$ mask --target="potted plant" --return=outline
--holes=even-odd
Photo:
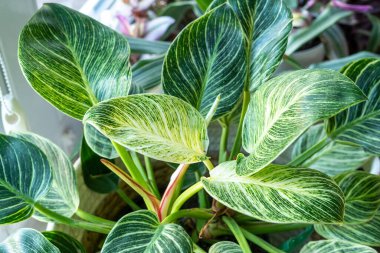
[[[292,21],[289,9],[281,1],[215,0],[208,8],[207,12],[189,25],[175,38],[165,56],[162,74],[163,94],[129,94],[132,74],[129,62],[130,50],[127,39],[85,15],[57,4],[45,4],[24,27],[19,39],[19,61],[25,75],[35,91],[63,112],[83,122],[85,139],[90,149],[101,157],[101,162],[143,198],[143,209],[126,213],[116,222],[78,210],[79,200],[73,166],[65,154],[50,141],[32,133],[15,133],[0,136],[0,224],[16,223],[33,216],[38,219],[105,234],[101,252],[246,252],[259,248],[269,252],[284,252],[285,248],[272,245],[261,235],[298,229],[314,229],[323,239],[307,243],[300,252],[374,252],[380,241],[380,176],[356,170],[368,157],[379,155],[379,132],[377,128],[380,109],[378,102],[380,75],[380,60],[371,57],[347,64],[340,72],[320,69],[293,71],[271,79],[285,52]],[[57,231],[39,232],[25,227],[0,244],[0,252],[85,252],[80,243],[69,235]],[[177,166],[165,190],[158,191],[148,157],[145,164],[139,165],[132,152]],[[219,121],[222,127],[218,161],[208,153],[209,138],[207,128],[212,121]],[[184,190],[181,186],[190,167],[203,164],[209,171]],[[271,163],[296,140],[293,158],[287,165]],[[239,122],[232,147],[227,144],[232,120],[238,118]],[[118,155],[126,168],[115,164],[110,160]],[[322,160],[329,166],[312,166]],[[325,122],[325,127],[315,124]]]

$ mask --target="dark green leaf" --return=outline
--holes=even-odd
[[[86,253],[86,251],[81,243],[74,238],[70,236],[69,235],[59,231],[44,231],[46,232],[42,232],[43,236],[59,249],[60,253]]]
[[[302,248],[301,252],[299,253],[330,253],[334,252],[339,253],[376,253],[377,251],[369,247],[362,245],[343,241],[337,240],[321,240],[319,241],[314,241],[310,242]]]

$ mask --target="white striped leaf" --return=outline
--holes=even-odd
[[[346,110],[332,118],[328,121],[327,131],[329,136],[333,139],[343,142],[347,142],[356,145],[361,146],[367,153],[375,155],[380,155],[380,100],[378,99],[380,94],[380,60],[373,58],[369,58],[360,60],[346,66],[342,70],[343,74],[351,78],[364,93],[368,98],[368,100],[362,103],[356,105]]]
[[[247,72],[248,76],[246,86],[252,91],[256,90],[262,83],[266,81],[275,70],[280,63],[286,49],[289,34],[292,28],[292,16],[290,11],[282,0],[215,0],[208,9],[212,9],[224,3],[228,3],[232,8],[235,14],[238,18],[246,36],[245,46],[246,50],[246,58]]]
[[[131,95],[127,97],[111,99],[100,103],[91,108],[86,114],[84,118],[84,123],[92,125],[105,136],[129,149],[159,160],[176,163],[194,163],[206,159],[205,153],[208,144],[207,129],[205,121],[201,114],[189,104],[178,98],[166,95],[150,94],[141,94],[139,95]]]
[[[227,241],[221,241],[216,243],[211,246],[208,253],[243,253],[243,252],[239,245],[233,242]]]
[[[225,4],[207,13],[187,26],[177,37],[171,45],[165,58],[162,75],[163,88],[165,93],[178,97],[192,105],[205,117],[218,95],[221,94],[221,99],[214,118],[219,117],[229,112],[238,101],[242,93],[245,77],[245,71],[246,67],[244,57],[244,35],[238,20],[235,16],[230,6]]]
[[[245,159],[241,154],[238,158],[237,174],[242,175],[248,175],[256,172],[263,168],[271,162],[280,154],[309,127],[319,120],[326,119],[355,104],[364,100],[365,97],[359,88],[348,78],[337,72],[328,70],[302,70],[284,74],[272,79],[261,86],[253,95],[246,114],[243,127],[243,147],[251,155]]]
[[[91,125],[88,124],[84,125],[84,136],[87,143],[90,148],[97,154],[102,157],[104,157],[108,159],[114,159],[118,157],[118,153],[117,152],[114,148],[112,142],[105,136],[95,128]]]
[[[47,158],[40,149],[30,143],[11,136],[0,135],[0,220],[0,224],[15,223],[27,219],[32,215],[34,210],[33,205],[44,197],[48,192],[52,184],[52,175],[50,166]]]
[[[157,217],[153,212],[145,210],[140,210],[127,214],[118,221],[107,237],[101,252],[104,253],[124,253],[128,252],[143,253],[192,253],[193,245],[190,237],[182,227],[176,224],[160,224]]]
[[[361,171],[354,171],[352,172],[347,172],[339,175],[334,178],[338,185],[342,190],[345,196],[345,206],[344,223],[363,223],[368,221],[372,219],[376,213],[380,206],[380,176],[371,174]]]
[[[81,243],[71,236],[62,232],[58,231],[44,231],[46,232],[42,232],[43,236],[47,239],[55,246],[59,249],[60,253],[86,253],[86,251]]]
[[[347,171],[351,171],[355,170],[369,160],[371,156],[365,152],[361,147],[344,144],[337,142],[331,142],[331,143],[302,163],[301,166],[318,170],[329,175],[336,175]],[[293,147],[292,154],[293,159],[324,139],[326,137],[326,133],[323,124],[319,124],[309,128],[295,143]]]
[[[321,240],[319,241],[312,241],[307,244],[301,249],[300,253],[360,253],[376,253],[377,251],[367,246],[362,245],[338,240]]]
[[[63,112],[77,119],[81,120],[86,111],[93,105],[100,101],[115,97],[127,95],[131,81],[131,74],[129,61],[130,49],[127,40],[120,34],[92,19],[78,12],[58,4],[45,4],[31,19],[22,30],[19,42],[19,61],[26,78],[35,90],[49,102]]]
[[[27,228],[20,229],[14,234],[7,238],[4,242],[0,243],[0,252],[3,253],[61,253],[59,249],[50,242],[39,232],[33,229]]]
[[[46,156],[52,171],[52,184],[47,194],[37,202],[50,210],[67,217],[71,217],[76,212],[79,205],[79,197],[77,189],[76,178],[75,172],[72,163],[65,153],[56,145],[47,139],[32,133],[12,133],[13,136],[33,144],[39,148]],[[36,212],[33,217],[43,221],[51,221],[44,216]]]
[[[337,239],[370,246],[380,246],[380,210],[378,210],[376,215],[369,221],[361,224],[354,224],[332,225],[315,225],[315,229],[317,233],[324,237],[328,239]]]
[[[230,161],[221,164],[211,171],[209,178],[202,178],[202,182],[205,189],[212,197],[226,206],[234,210],[244,214],[261,220],[278,223],[339,223],[343,220],[344,204],[344,199],[343,194],[339,188],[333,180],[324,174],[316,170],[300,168],[292,168],[280,165],[271,165],[260,171],[250,176],[240,176],[235,173],[236,161]]]

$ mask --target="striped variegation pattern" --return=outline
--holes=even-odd
[[[318,241],[312,241],[307,244],[301,249],[300,253],[376,253],[377,251],[367,246],[362,245],[338,240],[322,240]]]
[[[124,96],[128,94],[131,81],[131,74],[129,61],[130,49],[127,40],[121,35],[104,25],[78,12],[58,4],[45,4],[31,19],[22,30],[19,41],[19,61],[25,75],[32,87],[43,97],[61,111],[77,119],[81,120],[86,111],[93,105],[100,101],[114,97]]]
[[[140,253],[150,252],[161,253],[192,253],[193,247],[191,239],[184,229],[180,226],[176,224],[168,224],[162,225],[158,220],[156,215],[152,212],[145,210],[140,210],[126,215],[119,220],[107,237],[101,252],[104,253],[125,253],[129,252]]]
[[[0,224],[15,223],[29,218],[33,213],[33,204],[43,198],[48,192],[52,183],[52,175],[48,160],[41,150],[29,142],[24,141],[14,137],[0,135],[0,220]]]
[[[178,98],[162,94],[142,94],[138,95],[131,95],[127,97],[111,99],[100,103],[91,108],[86,114],[84,118],[84,123],[92,125],[105,136],[129,149],[159,160],[177,163],[194,163],[206,159],[205,151],[208,145],[207,129],[205,121],[201,114],[189,104]]]
[[[253,95],[246,114],[243,127],[243,147],[251,155],[247,158],[240,156],[238,159],[237,174],[242,175],[248,175],[256,172],[263,168],[271,162],[299,136],[309,127],[317,121],[328,118],[336,114],[350,106],[359,102],[363,101],[365,97],[359,88],[348,78],[337,72],[328,70],[302,70],[284,74],[272,79],[261,86]]]
[[[14,234],[7,238],[4,242],[0,243],[0,252],[3,253],[61,253],[59,249],[56,247],[39,232],[33,229],[27,228],[20,229]]]
[[[370,159],[371,155],[367,154],[361,147],[344,144],[337,142],[332,142],[304,162],[302,165],[304,167],[316,169],[329,175],[336,175],[346,171],[354,171]],[[293,147],[292,154],[293,159],[324,139],[326,137],[326,133],[323,124],[319,124],[309,128],[295,143]]]
[[[239,245],[233,242],[227,241],[221,241],[212,245],[209,250],[208,253],[243,253],[243,252]]]
[[[86,253],[86,251],[81,243],[74,238],[70,236],[69,235],[59,231],[44,231],[46,232],[42,232],[43,236],[47,239],[55,246],[59,249],[60,253]]]
[[[245,64],[244,41],[244,34],[237,18],[229,5],[225,4],[207,13],[187,26],[177,37],[171,45],[165,58],[162,75],[164,92],[182,99],[195,107],[205,116],[218,95],[221,94],[221,98],[214,119],[230,111],[239,99],[242,93],[245,77],[246,64]]]
[[[370,221],[360,224],[354,224],[332,225],[315,225],[315,229],[317,233],[324,237],[328,239],[338,239],[370,246],[380,246],[380,210],[378,210],[376,214]]]
[[[76,211],[79,205],[79,197],[77,189],[75,172],[70,160],[64,152],[56,145],[47,139],[32,133],[13,133],[12,135],[18,138],[36,145],[46,156],[51,168],[53,177],[52,185],[47,194],[37,202],[41,204],[45,207],[64,216],[71,217]],[[50,221],[37,212],[33,214],[35,218],[45,221]]]
[[[342,73],[354,80],[368,98],[368,100],[350,108],[339,114],[335,117],[329,120],[328,131],[331,138],[339,140],[339,141],[352,143],[363,147],[366,152],[376,155],[380,155],[380,100],[378,99],[380,95],[380,60],[373,58],[368,58],[354,62],[343,68]]]
[[[376,213],[380,206],[380,176],[371,174],[361,171],[356,171],[352,172],[347,172],[339,175],[334,178],[337,183],[342,190],[345,196],[345,208],[344,223],[362,223],[371,220]]]
[[[109,159],[113,159],[119,156],[118,155],[112,144],[111,140],[110,140],[90,124],[86,124],[85,126],[84,124],[84,135],[87,143],[90,148],[97,154],[102,157],[108,158]]]
[[[290,11],[282,0],[214,0],[209,9],[211,10],[224,3],[228,3],[231,7],[238,18],[246,36],[245,44],[246,52],[246,63],[248,75],[246,85],[252,91],[256,90],[274,72],[281,61],[287,45],[288,37],[292,27],[292,16]]]
[[[251,176],[240,176],[235,173],[236,161],[230,161],[221,164],[211,171],[209,178],[202,178],[202,182],[205,189],[211,196],[226,206],[239,212],[260,220],[278,223],[339,223],[343,220],[344,204],[344,199],[343,194],[334,181],[324,174],[316,170],[299,168],[292,168],[280,165],[271,165]]]

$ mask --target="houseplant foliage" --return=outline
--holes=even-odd
[[[88,17],[58,4],[45,4],[28,22],[20,35],[19,50],[20,65],[31,86],[44,98],[63,112],[83,122],[86,145],[97,154],[105,166],[138,193],[144,200],[145,208],[125,214],[117,223],[78,210],[79,201],[73,167],[65,154],[50,141],[31,133],[14,133],[0,136],[0,224],[18,223],[32,216],[44,221],[51,221],[106,234],[102,252],[239,252],[251,252],[254,244],[269,252],[284,252],[256,235],[289,230],[314,225],[316,232],[327,239],[306,244],[301,252],[358,252],[376,252],[372,247],[380,246],[380,177],[357,169],[370,157],[379,155],[380,138],[379,125],[380,60],[371,58],[350,63],[339,72],[327,70],[302,70],[270,77],[283,58],[291,25],[291,14],[282,1],[244,0],[214,0],[204,14],[185,28],[172,43],[165,57],[162,73],[163,94],[130,94],[132,71],[129,63],[130,49],[127,39]],[[1,252],[83,252],[80,242],[60,232],[39,232],[29,229],[22,229],[0,244]],[[179,165],[164,192],[156,189],[149,158]],[[206,129],[211,121],[218,121],[222,128],[218,164],[214,169],[215,159],[208,154],[209,137]],[[210,171],[183,191],[181,184],[191,164],[202,164]],[[287,164],[273,164],[274,160],[294,142],[293,159]],[[232,149],[226,144],[232,118],[240,118]],[[228,240],[208,245],[197,238],[205,232],[219,241],[218,235],[227,235]],[[185,210],[182,205],[198,193],[199,205]],[[191,218],[201,228],[183,229],[182,218]],[[126,168],[119,168],[109,158],[119,156]],[[134,151],[144,156],[144,166],[133,157]],[[212,208],[205,197],[205,191],[213,200]],[[245,154],[239,154],[242,147]]]

